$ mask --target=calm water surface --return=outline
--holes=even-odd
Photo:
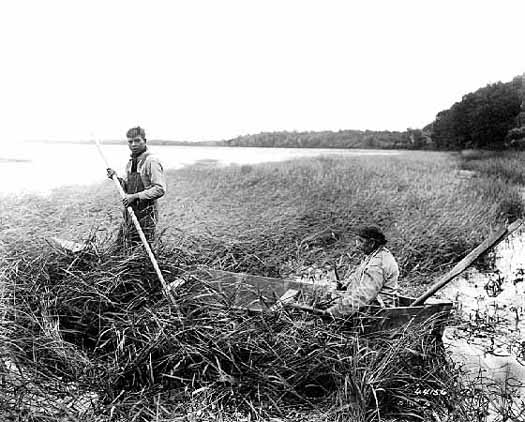
[[[94,145],[25,143],[6,146],[0,153],[0,179],[9,182],[0,184],[0,194],[7,194],[28,192],[47,193],[54,188],[66,185],[85,185],[105,180],[105,165]],[[219,165],[242,164],[251,164],[289,160],[294,158],[324,155],[397,155],[396,151],[318,149],[276,148],[208,147],[163,146],[152,145],[150,148],[161,160],[165,169],[175,169],[204,160],[213,160]],[[129,151],[126,144],[121,145],[104,145],[103,150],[111,166],[118,172],[122,171],[129,157]]]
[[[438,295],[444,298],[455,301],[458,321],[445,330],[444,341],[453,360],[464,369],[468,377],[482,383],[488,391],[493,392],[493,403],[487,403],[488,410],[487,421],[498,421],[497,408],[512,407],[517,415],[523,410],[523,420],[525,420],[525,229],[522,228],[496,247],[495,252],[495,271],[482,274],[472,269],[446,286]]]

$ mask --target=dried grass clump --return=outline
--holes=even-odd
[[[138,250],[127,256],[100,247],[75,254],[56,252],[11,255],[7,260],[5,308],[2,356],[22,370],[5,370],[12,383],[24,384],[29,390],[49,393],[47,400],[83,401],[85,410],[87,397],[96,397],[96,405],[89,407],[89,412],[145,420],[191,411],[220,413],[226,417],[237,412],[259,417],[277,414],[286,415],[291,406],[321,406],[335,418],[354,416],[358,420],[378,420],[379,415],[401,413],[410,409],[421,414],[421,398],[413,393],[417,386],[432,388],[453,388],[453,377],[447,371],[439,345],[423,335],[427,327],[413,327],[396,333],[362,334],[352,325],[346,325],[290,309],[264,314],[251,314],[234,308],[227,294],[222,294],[206,271],[198,268],[183,250],[159,250],[159,262],[168,283],[182,276],[188,281],[176,294],[176,308],[164,299],[154,272],[145,255]],[[424,398],[430,408],[445,406],[444,397]],[[13,411],[24,401],[20,387],[18,401],[13,397],[6,402]],[[57,393],[48,387],[53,382]]]

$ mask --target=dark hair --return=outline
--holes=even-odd
[[[146,141],[146,139],[145,130],[139,126],[135,127],[134,127],[128,130],[126,134],[127,138],[134,138],[138,136],[139,136]]]
[[[377,242],[378,246],[386,245],[387,241],[385,236],[379,227],[375,226],[362,226],[356,230],[357,235],[365,239],[371,239]]]

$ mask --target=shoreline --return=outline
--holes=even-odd
[[[32,151],[6,154],[10,161],[0,162],[0,177],[11,178],[11,182],[0,189],[4,197],[6,193],[32,192],[36,193],[43,192],[47,194],[52,189],[67,185],[87,185],[105,180],[105,166],[93,145],[56,144],[50,145],[41,144]],[[259,163],[285,161],[306,157],[329,155],[359,156],[363,157],[385,155],[392,156],[404,153],[400,151],[372,150],[302,149],[287,148],[283,149],[267,148],[200,147],[193,149],[182,146],[167,147],[163,146],[152,146],[151,151],[160,158],[166,171],[193,165],[209,165],[213,160],[221,166],[236,165],[252,165]],[[105,152],[110,163],[118,171],[123,170],[123,166],[129,157],[127,145],[107,145]]]

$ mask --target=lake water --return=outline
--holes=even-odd
[[[4,181],[0,185],[0,194],[7,194],[28,192],[45,194],[54,188],[66,185],[85,185],[105,181],[105,165],[94,144],[59,144],[23,143],[4,146],[0,154],[0,178]],[[283,161],[301,157],[310,157],[322,155],[394,155],[400,153],[396,151],[324,149],[268,148],[165,146],[152,145],[150,148],[161,160],[165,169],[175,169],[204,160],[214,160],[220,165],[241,164],[253,164],[267,162]],[[129,157],[129,151],[126,144],[120,145],[104,145],[103,149],[110,166],[121,173]]]
[[[481,404],[487,412],[485,421],[500,421],[501,409],[512,409],[517,416],[523,411],[521,420],[525,420],[525,229],[521,228],[494,249],[495,266],[494,271],[483,274],[472,268],[441,290],[437,295],[455,302],[455,312],[459,318],[457,323],[446,328],[443,339],[452,359],[462,367],[467,377],[474,380],[492,394],[492,402]]]

